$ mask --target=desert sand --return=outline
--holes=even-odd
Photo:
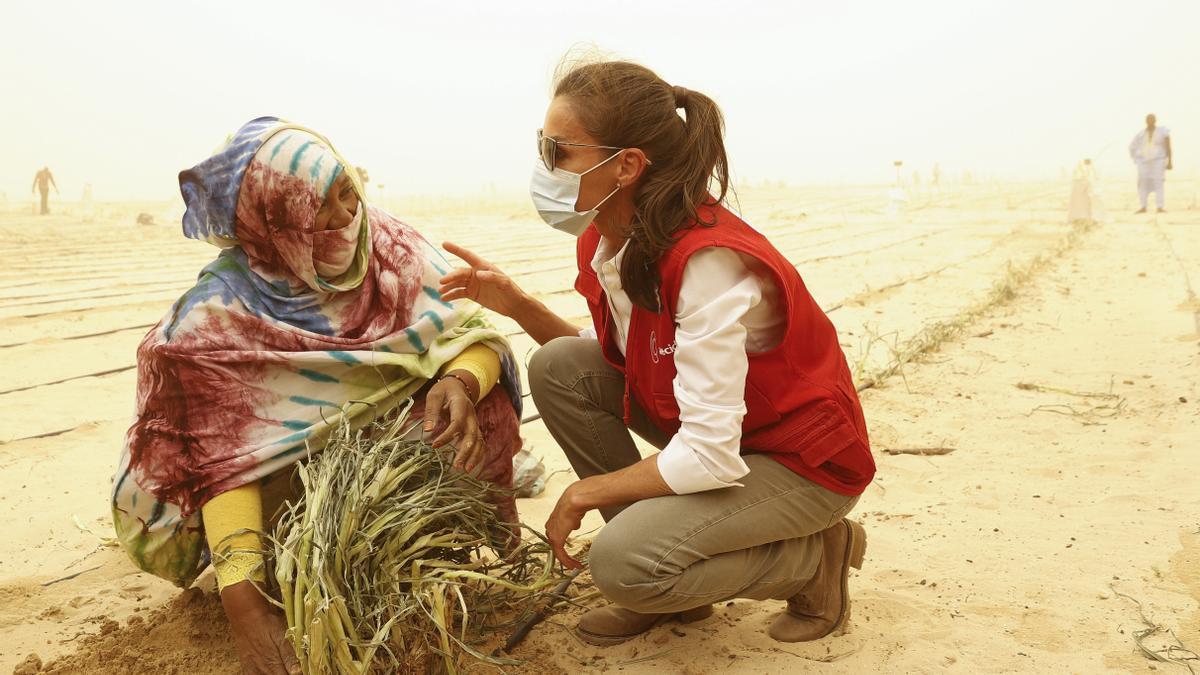
[[[740,210],[787,254],[839,329],[848,359],[862,379],[895,370],[862,395],[879,471],[856,510],[870,537],[865,567],[852,575],[853,618],[845,634],[806,644],[775,644],[764,631],[783,603],[732,601],[696,625],[667,625],[620,646],[601,650],[579,643],[570,633],[577,607],[550,617],[513,654],[526,662],[509,672],[748,673],[817,672],[1185,672],[1180,666],[1150,661],[1137,644],[1160,650],[1175,641],[1200,650],[1200,298],[1200,221],[1196,181],[1175,180],[1170,214],[1133,216],[1133,182],[1105,185],[1113,221],[1089,227],[1065,223],[1068,183],[950,185],[915,195],[902,209],[889,203],[885,187],[759,187],[740,191]],[[39,218],[10,204],[0,216],[0,518],[0,672],[88,672],[235,673],[238,668],[209,572],[187,593],[136,570],[119,548],[110,547],[109,485],[134,402],[135,346],[216,251],[182,237],[170,204],[102,204],[87,221],[73,204],[55,204],[57,215]],[[404,199],[387,205],[435,241],[450,239],[477,249],[564,315],[583,323],[586,307],[572,292],[573,241],[541,225],[528,205],[517,199],[466,200]],[[524,521],[539,527],[573,474],[540,422],[530,422],[523,435],[554,474],[544,494],[519,503]],[[512,322],[500,319],[521,355],[535,346]],[[935,338],[936,349],[896,362],[923,338]],[[952,448],[942,455],[888,454],[922,448]],[[601,523],[592,513],[577,538],[584,541]],[[153,213],[159,225],[135,225],[141,211]]]

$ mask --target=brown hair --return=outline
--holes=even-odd
[[[673,234],[682,228],[714,224],[699,220],[696,207],[721,203],[729,190],[729,172],[723,138],[725,121],[715,101],[701,93],[670,85],[649,69],[627,61],[607,60],[582,64],[563,62],[555,78],[554,96],[568,99],[585,129],[601,144],[624,148],[640,148],[651,161],[634,196],[635,214],[621,269],[621,282],[633,303],[654,312],[660,309],[658,259],[673,244]],[[680,108],[686,115],[686,121],[676,112]]]

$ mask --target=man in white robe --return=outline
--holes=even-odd
[[[1152,191],[1155,195],[1156,206],[1159,213],[1165,213],[1165,198],[1164,193],[1165,171],[1173,168],[1169,129],[1156,125],[1156,116],[1152,114],[1146,116],[1146,127],[1135,136],[1129,147],[1130,155],[1138,167],[1138,190],[1141,208],[1135,213],[1146,213],[1148,198]]]

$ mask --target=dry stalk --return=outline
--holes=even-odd
[[[857,388],[860,392],[874,387],[898,373],[909,363],[919,356],[936,350],[944,343],[960,336],[966,328],[999,306],[1011,301],[1020,289],[1057,259],[1076,246],[1083,235],[1092,229],[1093,225],[1080,223],[1072,226],[1069,232],[1051,249],[1018,266],[1010,262],[1005,275],[995,283],[988,294],[972,305],[952,318],[927,325],[893,349],[893,356],[889,363],[859,378]]]
[[[1183,644],[1172,630],[1164,627],[1152,621],[1146,616],[1143,605],[1139,600],[1117,590],[1114,585],[1110,584],[1110,588],[1115,595],[1134,603],[1139,613],[1139,617],[1145,628],[1133,631],[1132,635],[1136,645],[1147,659],[1164,663],[1169,663],[1186,667],[1190,673],[1195,673],[1193,663],[1200,662],[1200,655]],[[1158,634],[1169,635],[1174,644],[1169,644],[1156,650],[1146,643],[1147,639]]]
[[[499,666],[519,662],[483,652],[478,648],[488,635],[521,621],[547,590],[562,579],[543,539],[536,538],[517,544],[518,525],[501,522],[489,498],[497,489],[452,469],[449,452],[405,437],[411,425],[404,412],[355,431],[345,424],[333,434],[324,450],[297,469],[303,493],[287,506],[272,534],[267,536],[273,550],[273,572],[289,627],[288,637],[306,673],[457,672],[469,657]]]

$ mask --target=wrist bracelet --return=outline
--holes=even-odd
[[[448,373],[439,378],[438,382],[444,381],[446,379],[450,378],[460,382],[474,403],[477,403],[474,396],[471,391],[471,386],[462,377],[452,373]]]

